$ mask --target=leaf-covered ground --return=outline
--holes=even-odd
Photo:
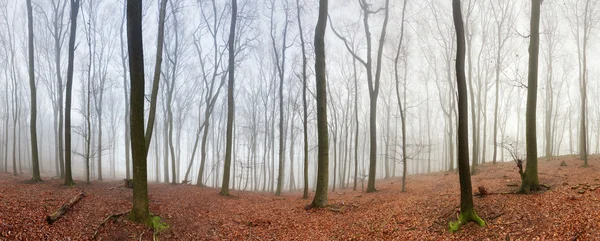
[[[573,156],[539,160],[540,182],[550,186],[549,191],[528,195],[509,194],[520,181],[514,163],[484,164],[480,166],[476,175],[472,177],[474,195],[481,185],[491,194],[474,198],[476,210],[489,226],[480,227],[472,223],[462,227],[458,233],[448,233],[448,222],[456,219],[459,205],[458,174],[450,172],[411,176],[407,178],[407,192],[401,193],[401,179],[380,180],[377,184],[378,192],[369,194],[350,190],[338,190],[329,193],[330,207],[318,210],[304,210],[310,200],[302,200],[300,191],[277,197],[270,193],[232,192],[232,197],[218,196],[218,190],[187,185],[149,184],[151,212],[160,216],[170,225],[170,229],[157,235],[161,240],[390,240],[534,240],[589,240],[600,239],[600,189],[599,156],[591,156],[590,167],[582,168],[582,162]],[[131,205],[132,190],[120,187],[122,181],[95,182],[90,185],[80,182],[74,187],[64,187],[59,180],[46,179],[43,183],[29,184],[26,177],[0,173],[0,240],[91,240],[97,230],[96,240],[153,240],[154,230],[129,222],[124,218],[110,219],[101,228],[97,226],[110,215],[127,211]],[[87,195],[61,219],[49,226],[44,218],[83,189]],[[564,160],[568,166],[559,165]]]

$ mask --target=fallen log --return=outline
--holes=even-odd
[[[51,214],[46,216],[46,220],[48,224],[52,224],[62,217],[65,213],[75,205],[78,201],[82,199],[85,195],[84,191],[82,191],[68,201],[70,202],[64,204],[55,212]]]

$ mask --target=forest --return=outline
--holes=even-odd
[[[589,0],[171,0],[0,0],[0,240],[501,240],[600,240],[600,115],[600,81],[593,81],[598,72],[600,1]]]

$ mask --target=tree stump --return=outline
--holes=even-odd
[[[124,186],[127,188],[133,189],[133,179],[124,179]]]

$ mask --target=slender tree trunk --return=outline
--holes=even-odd
[[[227,133],[224,168],[222,186],[220,194],[228,197],[229,193],[230,169],[232,155],[233,133],[233,123],[235,111],[234,109],[235,105],[234,100],[235,68],[235,35],[236,31],[237,9],[237,0],[232,0],[232,7],[231,12],[232,16],[229,35],[228,44],[229,53],[228,82],[227,114]]]
[[[127,9],[126,7],[127,1],[124,1],[124,4],[122,20],[120,27],[120,39],[121,61],[123,70],[122,74],[123,80],[123,86],[125,113],[124,121],[125,131],[124,136],[125,140],[124,141],[126,172],[126,179],[131,179],[131,170],[130,166],[131,162],[130,155],[131,140],[130,131],[130,116],[129,91],[127,81],[127,53],[125,45],[124,36],[125,30],[124,26],[126,22],[126,17]]]
[[[27,0],[28,26],[28,42],[29,72],[30,94],[31,94],[30,103],[30,128],[31,138],[32,170],[32,181],[37,182],[41,182],[40,172],[38,151],[37,136],[37,95],[35,78],[34,61],[34,45],[33,22],[33,17],[31,0]]]
[[[290,176],[289,191],[291,192],[296,189],[295,185],[294,176],[294,127],[295,115],[293,112],[290,121],[290,151],[289,155],[290,161]]]
[[[299,31],[300,43],[302,51],[302,82],[303,86],[302,89],[303,111],[303,170],[304,184],[303,199],[308,199],[308,191],[309,193],[308,180],[309,176],[308,171],[308,117],[307,88],[307,59],[305,45],[303,28],[301,20],[301,13],[300,0],[296,0],[297,8],[297,16]]]
[[[457,222],[450,222],[450,231],[456,231],[464,224],[472,220],[482,226],[486,225],[484,221],[478,217],[474,209],[470,173],[469,169],[468,130],[468,106],[465,69],[465,35],[464,28],[460,6],[460,0],[453,0],[453,16],[457,37],[457,52],[456,65],[458,93],[458,145],[457,149],[458,153],[459,175],[461,194],[460,214]]]
[[[77,18],[79,7],[80,0],[71,0],[71,12],[70,21],[71,27],[70,31],[68,60],[67,75],[66,92],[65,115],[65,176],[64,185],[70,186],[75,184],[72,177],[71,156],[72,156],[71,149],[71,109],[72,89],[73,75],[74,53],[76,36]]]
[[[164,27],[166,11],[167,0],[161,0],[160,8],[159,13],[159,22],[157,38],[157,44],[155,68],[153,78],[153,82],[150,103],[150,109],[148,118],[148,122],[145,134],[146,154],[148,153],[150,146],[153,132],[156,113],[156,109],[159,86],[161,69],[163,49],[164,43]]]

